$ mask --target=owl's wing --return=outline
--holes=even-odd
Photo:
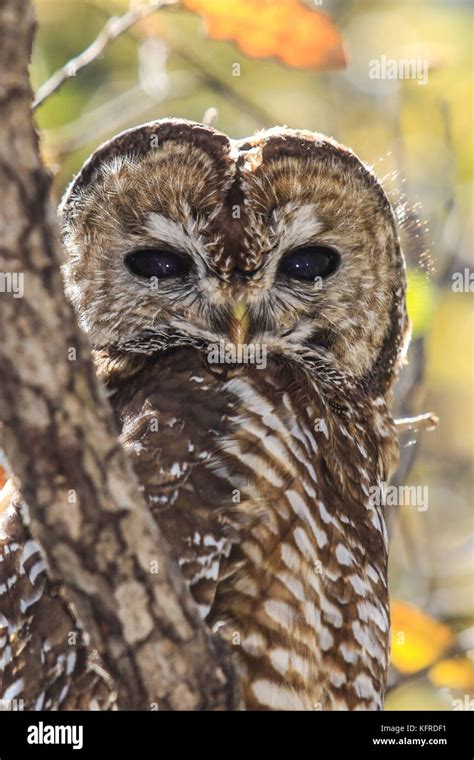
[[[73,613],[61,596],[49,576],[41,550],[32,537],[28,524],[27,509],[14,485],[14,479],[10,478],[0,495],[0,709],[50,710],[55,709],[89,709],[95,706],[103,710],[111,706],[114,697],[103,675],[98,656],[83,643],[82,634]]]
[[[226,422],[232,411],[232,401],[222,390],[222,376],[213,373],[197,352],[184,350],[170,353],[147,361],[143,369],[133,378],[127,378],[114,387],[109,385],[110,399],[121,429],[121,440],[130,457],[146,501],[179,562],[181,570],[204,619],[212,604],[223,558],[228,556],[236,530],[228,519],[234,495],[228,479],[219,473],[219,460],[215,447],[225,434]]]

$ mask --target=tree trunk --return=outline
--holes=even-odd
[[[232,709],[237,704],[229,657],[199,618],[180,573],[140,497],[136,480],[121,448],[106,395],[95,374],[88,347],[77,326],[73,311],[64,296],[60,268],[62,253],[58,239],[54,210],[49,199],[50,181],[38,155],[38,139],[31,117],[32,94],[27,73],[34,28],[33,12],[29,0],[2,0],[0,4],[0,179],[3,197],[0,206],[0,281],[1,327],[0,356],[1,385],[0,414],[4,424],[2,445],[20,481],[22,494],[28,505],[33,536],[43,549],[49,570],[49,583],[59,585],[58,605],[73,601],[79,621],[112,677],[121,709],[149,709],[152,705],[165,709]]]

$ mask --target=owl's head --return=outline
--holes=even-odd
[[[274,358],[292,359],[334,382],[361,385],[374,396],[384,392],[391,384],[406,343],[405,279],[404,266],[391,207],[376,177],[350,150],[319,134],[284,128],[273,128],[237,142],[209,127],[181,120],[161,120],[130,129],[103,145],[90,157],[68,189],[61,205],[64,239],[68,256],[64,269],[67,291],[94,348],[148,353],[187,344],[208,347],[219,342],[263,345]]]

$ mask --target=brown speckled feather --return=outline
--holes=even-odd
[[[108,709],[115,704],[115,694],[97,656],[86,643],[73,611],[59,595],[56,587],[49,577],[41,551],[31,536],[24,503],[10,480],[3,493],[4,501],[0,505],[0,686],[1,710],[96,709]]]

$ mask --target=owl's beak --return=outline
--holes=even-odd
[[[229,335],[232,343],[236,345],[245,345],[250,332],[250,318],[248,306],[243,300],[240,299],[235,301],[231,309],[229,324]]]

